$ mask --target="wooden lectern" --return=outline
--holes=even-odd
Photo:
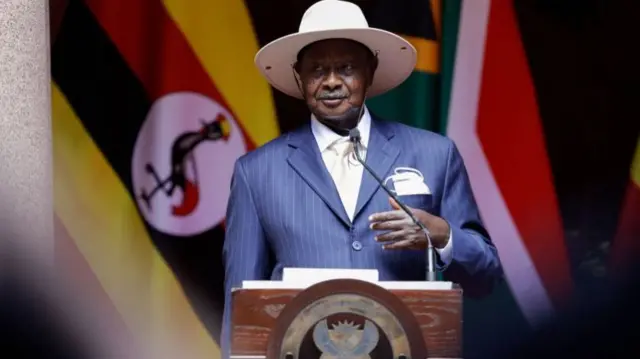
[[[385,282],[372,283],[353,279],[334,279],[321,282],[302,289],[235,289],[232,294],[231,359],[293,359],[303,354],[282,355],[280,343],[288,340],[290,347],[313,346],[315,354],[305,354],[306,359],[319,358],[323,352],[314,347],[323,346],[330,348],[341,345],[354,351],[363,351],[368,337],[375,337],[379,347],[402,347],[401,341],[413,341],[412,345],[417,352],[399,354],[399,358],[416,358],[416,355],[430,358],[462,358],[462,290],[456,285],[451,286],[451,289],[386,289],[378,285]],[[368,329],[372,329],[371,321],[377,323],[378,333],[367,329],[363,322],[348,316],[349,312],[369,319]],[[354,323],[359,330],[358,338],[344,339],[347,332],[351,335]],[[322,321],[322,318],[337,317],[332,323],[321,327],[316,324]],[[400,329],[393,329],[391,324],[393,321],[404,327],[403,335],[399,334]],[[390,311],[388,316],[369,313]],[[379,357],[381,348],[377,355],[353,357]],[[377,310],[357,307],[371,306]],[[335,353],[324,357],[337,357]],[[336,307],[343,304],[345,310]],[[389,350],[383,356],[389,357]],[[352,357],[343,353],[342,357]]]

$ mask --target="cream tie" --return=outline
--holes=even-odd
[[[357,166],[361,166],[354,157],[353,148],[353,144],[347,139],[340,139],[329,146],[328,150],[332,151],[335,157],[333,164],[329,169],[341,199],[346,212],[350,219],[353,220],[359,189],[361,176],[361,172],[355,169]]]

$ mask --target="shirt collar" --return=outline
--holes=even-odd
[[[311,116],[311,128],[321,153],[337,140],[342,139],[348,139],[348,136],[341,136],[317,120],[313,113]],[[371,125],[371,117],[367,107],[365,106],[363,115],[358,124],[357,127],[360,133],[362,146],[367,149]]]

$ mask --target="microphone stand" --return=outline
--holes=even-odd
[[[430,232],[422,222],[417,219],[414,215],[398,198],[384,183],[366,163],[361,157],[359,149],[360,143],[360,134],[358,129],[354,128],[349,132],[350,141],[353,143],[355,156],[358,161],[374,178],[383,189],[390,196],[421,230],[425,234],[427,241],[427,257],[426,280],[429,281],[436,281],[435,258],[435,251],[431,241]]]

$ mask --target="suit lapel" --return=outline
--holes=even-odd
[[[372,117],[372,121],[370,137],[365,161],[370,168],[384,181],[392,165],[396,160],[400,153],[400,149],[393,140],[394,134],[390,126],[382,121]],[[356,210],[354,216],[354,221],[376,192],[380,186],[373,177],[365,169],[363,173],[363,177],[357,202]]]
[[[352,225],[343,206],[334,183],[323,161],[319,150],[309,125],[289,134],[288,143],[293,149],[287,160],[289,164],[329,207],[334,214],[347,226]]]

